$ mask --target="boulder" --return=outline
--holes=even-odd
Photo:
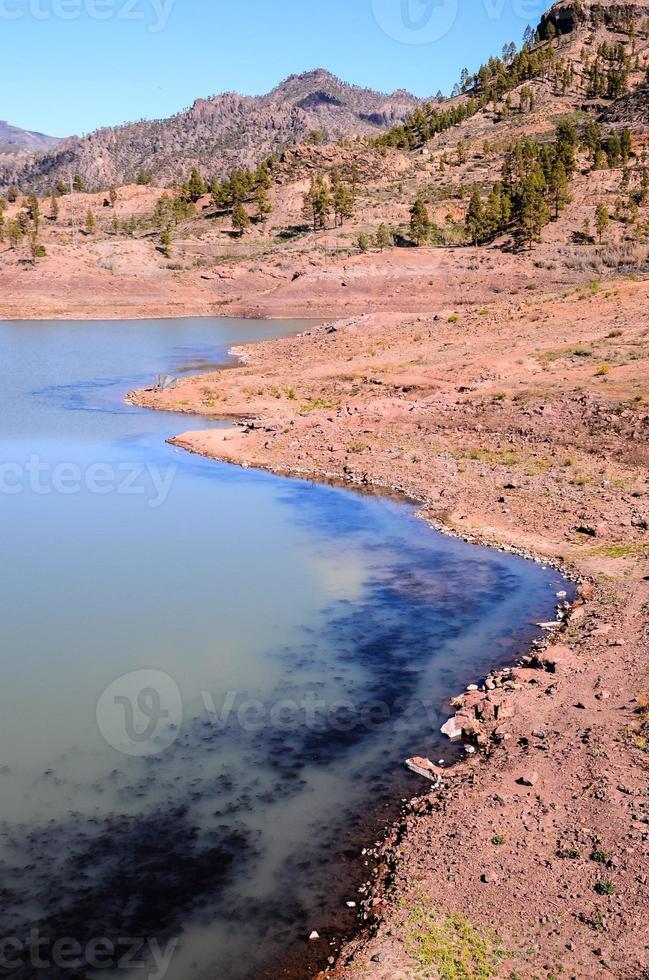
[[[465,712],[474,710],[478,706],[485,700],[486,695],[484,692],[476,691],[471,691],[463,695],[461,705]]]
[[[546,651],[538,656],[538,662],[542,668],[551,673],[563,672],[571,669],[576,666],[576,655],[568,646],[556,644],[549,647]]]
[[[441,728],[441,733],[451,739],[456,740],[460,738],[462,734],[462,723],[458,716],[454,716],[447,721]]]

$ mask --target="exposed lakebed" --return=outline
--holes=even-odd
[[[564,587],[556,571],[433,533],[405,503],[226,466],[166,446],[164,439],[189,427],[187,418],[138,409],[123,402],[125,391],[149,383],[157,372],[180,374],[225,362],[229,344],[297,331],[304,323],[222,319],[0,324],[0,427],[3,566],[0,710],[0,935],[23,943],[17,976],[34,976],[30,928],[47,940],[41,950],[48,976],[95,976],[88,964],[88,944],[104,936],[115,946],[114,965],[121,940],[143,940],[150,973],[178,980],[259,976],[272,957],[302,945],[313,928],[327,941],[343,922],[345,901],[353,901],[364,815],[389,815],[401,795],[416,793],[422,784],[403,770],[403,760],[414,753],[451,761],[462,753],[439,735],[449,697],[496,665],[509,662],[540,633],[533,622],[554,618],[557,590]],[[48,962],[53,942],[67,936],[80,946],[60,969]],[[174,956],[159,969],[155,953],[169,949]],[[96,975],[131,975],[125,964]]]

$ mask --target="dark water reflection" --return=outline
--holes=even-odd
[[[90,324],[0,324],[3,582],[0,711],[0,936],[15,940],[4,974],[18,977],[165,976],[176,979],[261,977],[266,958],[303,943],[313,928],[328,940],[352,891],[364,813],[387,814],[395,800],[420,788],[402,769],[403,758],[415,752],[450,761],[460,752],[438,736],[448,697],[498,663],[508,661],[537,634],[532,622],[552,617],[560,580],[550,570],[433,534],[404,504],[216,464],[172,450],[163,439],[187,427],[187,419],[141,411],[123,403],[123,392],[162,371],[178,374],[223,361],[229,342],[302,328],[298,323],[258,323],[223,319]],[[52,943],[67,936],[74,942],[60,968],[53,963]],[[145,698],[121,680],[147,670]],[[37,930],[43,967],[35,968],[29,930]],[[159,725],[149,743],[130,739],[152,721]],[[94,971],[96,941],[105,936],[103,967]],[[146,970],[128,969],[129,954],[148,957]],[[111,475],[99,492],[96,467]],[[59,480],[61,465],[68,465],[68,482]]]

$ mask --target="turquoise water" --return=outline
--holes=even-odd
[[[357,899],[359,846],[373,843],[374,823],[404,794],[417,792],[421,782],[403,772],[403,759],[412,753],[450,761],[462,752],[440,738],[447,698],[497,665],[509,661],[539,633],[532,623],[553,617],[560,580],[551,570],[435,534],[403,503],[214,463],[171,448],[164,439],[189,427],[187,417],[144,411],[124,403],[124,394],[162,372],[178,375],[224,364],[230,344],[305,329],[304,321],[258,322],[218,318],[162,321],[0,324],[0,505],[3,563],[0,711],[0,887],[3,895],[0,938],[12,938],[13,977],[164,976],[176,979],[263,977],[267,962],[287,950],[314,954],[305,937],[315,928],[326,942],[354,921],[344,902]],[[43,966],[35,973],[29,930],[38,931]],[[128,968],[126,941],[134,948],[145,969]],[[70,938],[67,961],[53,943]],[[106,939],[100,971],[95,940]]]

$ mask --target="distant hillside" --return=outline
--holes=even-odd
[[[401,149],[429,151],[428,142],[437,147],[456,146],[459,142],[480,141],[502,149],[510,140],[551,135],[558,120],[568,119],[581,124],[588,118],[602,125],[630,124],[640,131],[646,131],[649,118],[647,79],[649,75],[649,2],[608,3],[585,0],[559,0],[543,16],[536,31],[528,30],[523,50],[507,49],[503,59],[491,57],[474,75],[466,74],[450,100],[420,105],[406,120],[379,137],[380,144]],[[488,155],[494,158],[493,146]]]
[[[57,138],[52,137],[36,132],[28,131],[11,125],[5,121],[0,120],[0,154],[14,153],[22,151],[28,151],[39,152],[51,150],[62,141]]]
[[[272,152],[307,141],[312,133],[317,132],[330,141],[362,135],[375,135],[401,121],[419,104],[419,100],[403,90],[387,95],[344,83],[323,69],[291,76],[265,96],[251,97],[230,93],[197,100],[190,109],[168,119],[138,122],[114,128],[102,129],[86,137],[66,140],[54,150],[37,157],[12,171],[0,168],[0,185],[14,180],[22,188],[31,187],[43,191],[71,173],[79,173],[90,188],[133,182],[141,170],[150,173],[157,182],[168,184],[187,175],[194,165],[206,175],[224,175],[236,167],[253,165]]]

